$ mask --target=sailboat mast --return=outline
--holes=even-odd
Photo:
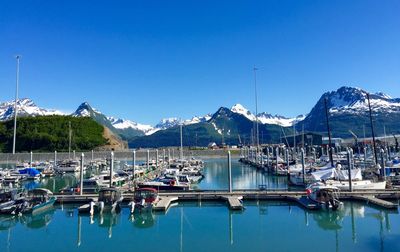
[[[378,164],[378,159],[376,147],[375,136],[373,122],[372,117],[372,113],[370,101],[370,96],[368,92],[367,95],[367,96],[369,111],[370,122],[372,135],[373,140],[373,144],[375,160],[375,164]]]
[[[14,122],[13,141],[13,148],[12,153],[15,154],[16,144],[16,132],[17,118],[18,110],[17,106],[19,87],[19,67],[20,57],[18,54],[16,57],[17,62],[16,69],[16,91],[15,95],[14,112]]]
[[[253,70],[254,72],[254,76],[255,98],[256,118],[256,133],[255,131],[256,137],[256,142],[257,150],[258,152],[259,144],[259,133],[258,116],[258,104],[257,87],[257,79],[256,72],[258,69],[254,66]]]
[[[69,159],[71,159],[70,155],[71,153],[71,147],[72,133],[71,125],[71,121],[69,121],[69,145],[68,149]]]
[[[325,110],[327,126],[328,134],[329,144],[328,149],[329,153],[329,157],[331,164],[332,168],[334,165],[333,160],[333,156],[331,146],[332,146],[331,135],[330,127],[329,122],[329,118],[327,102],[327,98],[324,99],[325,106]]]
[[[181,121],[180,128],[180,159],[183,160],[183,141],[182,128],[182,124],[183,124]]]

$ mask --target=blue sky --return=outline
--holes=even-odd
[[[357,86],[372,92],[381,91],[400,98],[400,1],[370,1],[366,0],[338,1],[283,1],[188,1],[77,1],[4,0],[0,2],[0,101],[14,99],[15,67],[14,54],[21,54],[20,97],[31,97],[39,106],[73,112],[81,102],[86,101],[106,114],[129,119],[143,123],[155,124],[162,118],[174,116],[184,118],[214,112],[221,106],[229,107],[236,103],[240,103],[254,111],[253,66],[258,66],[259,111],[292,116],[309,112],[323,92],[337,89],[344,85]]]

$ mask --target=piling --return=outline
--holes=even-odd
[[[270,157],[269,152],[269,147],[267,147],[267,168],[269,169],[270,164],[269,163],[270,159],[269,161]]]
[[[91,150],[91,161],[95,160],[94,159],[94,150]]]
[[[385,169],[384,154],[385,152],[381,147],[380,152],[380,158],[381,168],[380,173],[383,178],[386,179],[386,173]]]
[[[132,164],[133,176],[133,180],[135,180],[135,170],[136,156],[136,152],[137,151],[133,150],[132,157]]]
[[[289,150],[287,147],[285,152],[286,154],[287,171],[288,173],[289,171],[289,163],[290,165],[289,158]]]
[[[228,151],[228,176],[229,188],[229,192],[232,193],[232,180],[231,165],[231,153],[232,152]]]
[[[84,160],[84,153],[81,154],[80,167],[80,187],[79,194],[82,195],[83,195],[83,176]]]
[[[306,186],[305,179],[305,155],[304,150],[305,149],[301,148],[301,156],[302,170],[303,182],[304,186]]]
[[[278,163],[279,151],[279,147],[277,147],[276,150],[276,163],[275,170],[275,174],[278,174]]]
[[[147,150],[147,171],[149,171],[150,155],[150,151],[148,150]]]
[[[347,154],[348,170],[349,185],[349,189],[352,193],[353,190],[352,185],[351,173],[352,161],[352,154],[349,148],[347,150]]]
[[[159,167],[158,162],[159,164],[159,153],[157,148],[156,150],[156,169],[160,168]]]
[[[112,185],[113,176],[114,160],[114,152],[111,152],[110,157],[110,181],[109,186],[111,189]]]
[[[54,168],[52,169],[56,169],[57,165],[57,151],[54,151]]]
[[[30,165],[32,168],[33,158],[33,153],[31,150],[30,155]]]
[[[76,159],[75,150],[73,150],[73,160],[75,160]]]

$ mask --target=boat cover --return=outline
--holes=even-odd
[[[26,174],[32,177],[34,177],[38,175],[39,174],[41,173],[36,169],[34,168],[23,168],[25,169],[20,169],[19,172],[21,174]]]

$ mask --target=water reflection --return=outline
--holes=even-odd
[[[11,231],[16,228],[19,236],[27,236],[26,229],[44,229],[49,230],[65,225],[67,230],[72,228],[73,239],[65,241],[77,247],[84,245],[84,251],[94,246],[97,241],[105,242],[104,237],[111,244],[122,240],[136,239],[136,242],[150,242],[149,237],[155,237],[162,243],[174,244],[173,250],[187,251],[193,249],[193,243],[201,234],[207,239],[218,237],[214,240],[222,250],[229,250],[242,251],[244,244],[257,252],[267,244],[274,244],[276,239],[288,235],[299,242],[296,246],[301,250],[305,246],[304,242],[310,234],[317,239],[321,239],[318,244],[323,244],[323,240],[328,243],[330,249],[343,250],[344,246],[350,250],[349,243],[357,245],[366,243],[371,236],[375,237],[377,241],[372,247],[382,249],[388,246],[387,238],[393,232],[398,236],[398,229],[392,228],[392,214],[396,217],[395,226],[399,226],[398,213],[375,208],[357,203],[345,202],[343,210],[339,211],[307,211],[291,203],[283,202],[245,201],[245,211],[229,211],[226,205],[219,203],[203,202],[200,207],[198,202],[186,202],[174,207],[166,214],[157,214],[150,212],[144,212],[131,215],[126,207],[118,214],[105,213],[92,216],[85,214],[78,214],[76,206],[66,205],[35,216],[0,216],[0,240],[5,242],[0,242],[0,249],[11,244],[11,248],[18,248],[18,243],[12,241],[17,235]],[[53,239],[56,232],[41,233],[44,239]],[[250,240],[244,237],[255,237]],[[257,240],[257,236],[264,239]],[[192,251],[200,251],[198,248]]]
[[[155,218],[154,214],[150,211],[143,211],[145,212],[131,214],[129,220],[133,223],[134,227],[139,228],[149,228],[155,225]]]

